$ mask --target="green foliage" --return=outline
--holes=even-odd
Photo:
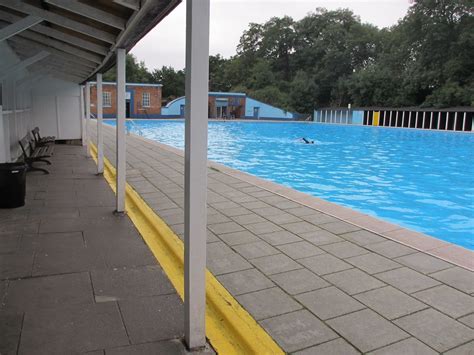
[[[126,81],[136,83],[153,83],[153,78],[151,74],[146,67],[144,61],[138,62],[135,56],[129,53],[126,57]],[[104,81],[116,81],[116,68],[115,66],[105,73],[103,77]]]
[[[176,70],[169,66],[164,66],[160,69],[154,70],[151,75],[152,75],[153,82],[163,84],[162,93],[162,97],[168,101],[170,101],[178,97],[184,96],[185,92],[185,74],[184,70]]]
[[[285,109],[302,113],[311,113],[314,108],[326,106],[345,106],[350,103],[354,106],[432,106],[437,107],[474,105],[474,31],[473,0],[417,0],[410,8],[406,16],[393,27],[381,29],[364,23],[348,9],[330,11],[320,7],[297,22],[287,16],[275,17],[262,24],[251,23],[241,36],[236,55],[227,59],[219,55],[209,57],[209,87],[211,91],[231,91],[244,92],[257,99]],[[149,73],[143,62],[139,62],[131,55],[127,55],[127,81],[150,82],[159,82],[163,84],[163,97],[170,99],[184,95],[184,72],[168,67]],[[115,71],[106,74],[107,80],[115,80]]]

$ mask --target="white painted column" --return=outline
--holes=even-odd
[[[125,60],[126,62],[126,53],[125,49],[119,48],[116,53],[117,58],[116,68],[117,72],[116,76],[117,102],[117,114],[116,137],[116,199],[116,212],[120,214],[125,212],[125,197],[126,175],[126,131],[125,127],[126,105],[125,97],[126,85],[125,81],[126,75]]]
[[[206,341],[205,332],[205,313],[206,307],[205,284],[207,224],[207,151],[209,59],[209,32],[210,0],[188,0],[186,4],[186,90],[185,145],[185,267],[184,275],[185,279],[185,341],[189,349],[195,349],[205,346]]]
[[[434,121],[433,117],[434,119],[434,112],[431,112],[430,121],[430,129],[434,128],[433,127]],[[439,117],[438,115],[438,119],[439,121]]]
[[[392,124],[392,112],[394,111],[390,111],[389,118],[389,125],[391,128]]]
[[[458,112],[456,110],[454,120],[454,124],[453,131],[456,131],[457,129],[458,116]]]
[[[409,111],[408,124],[408,128],[411,128],[412,116],[412,111]]]
[[[446,111],[446,117],[445,126],[445,130],[448,130],[449,116],[450,116],[448,111],[447,113]]]
[[[462,127],[462,131],[466,130],[465,129],[466,120],[467,114],[465,111],[463,115]]]
[[[440,130],[441,122],[441,112],[438,112],[438,117],[437,126],[437,130]]]
[[[398,127],[398,120],[399,112],[397,109],[396,113],[395,122],[395,127]]]
[[[97,105],[97,162],[98,160],[97,170],[98,174],[103,174],[104,170],[104,164],[103,141],[103,96],[102,74],[98,72],[96,80],[96,91],[97,97],[96,101]]]
[[[400,126],[404,127],[405,117],[405,111],[403,111],[402,116],[402,125]]]
[[[418,121],[419,115],[419,111],[416,111],[415,118],[415,128],[418,128]]]
[[[88,143],[89,137],[89,129],[90,111],[91,113],[90,106],[90,84],[91,83],[87,82],[85,87],[86,93],[85,91],[86,106],[85,110],[86,114],[85,121],[85,136],[86,156],[90,155],[89,154],[89,141]]]
[[[350,123],[349,122],[349,109],[347,109],[346,112],[346,124]]]
[[[85,86],[81,84],[80,89],[80,114],[81,130],[82,146],[86,146],[86,138],[85,136],[86,130],[85,123],[86,125],[85,118],[85,109],[84,94]]]

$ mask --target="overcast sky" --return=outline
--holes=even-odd
[[[210,41],[210,54],[220,54],[227,58],[234,55],[241,35],[251,22],[262,23],[275,16],[279,17],[287,15],[296,20],[303,18],[308,12],[312,12],[318,7],[323,7],[328,9],[349,8],[365,22],[373,24],[380,28],[392,26],[405,15],[410,5],[410,0],[374,0],[370,1],[352,0],[328,0],[324,1],[308,0],[211,0]],[[160,68],[164,65],[169,65],[177,69],[183,69],[185,61],[185,0],[167,17],[143,38],[132,50],[139,60],[143,60],[149,69]]]

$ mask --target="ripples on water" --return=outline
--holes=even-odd
[[[209,159],[295,189],[434,236],[474,250],[474,170],[473,166],[474,136],[470,134],[349,126],[324,125],[300,123],[209,122]],[[134,121],[140,126],[142,135],[150,139],[184,149],[184,125],[181,121]],[[313,145],[302,144],[299,140],[302,136],[316,141]],[[132,132],[137,128],[130,126]]]

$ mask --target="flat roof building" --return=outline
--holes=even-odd
[[[132,83],[126,83],[126,118],[161,118],[162,84]],[[117,91],[115,82],[104,82],[102,95],[103,99],[103,114],[104,118],[115,118],[117,115]],[[97,103],[96,82],[91,82],[91,113],[97,116]]]

